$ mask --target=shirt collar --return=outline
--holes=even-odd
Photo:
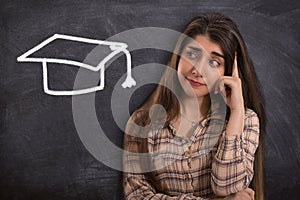
[[[211,118],[211,116],[210,111],[206,118],[203,119],[198,122],[196,130],[200,128],[197,127],[201,126],[199,127],[202,128],[206,127],[208,125]],[[174,126],[173,123],[174,121],[173,120],[169,123],[168,127],[170,128],[171,132],[175,137],[177,133],[177,131]],[[200,135],[199,132],[200,131],[196,131],[198,132],[192,135],[196,135],[194,136],[197,137]]]

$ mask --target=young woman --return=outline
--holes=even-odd
[[[218,13],[205,13],[192,19],[185,27],[182,36],[178,40],[176,47],[160,83],[152,95],[141,108],[134,112],[126,127],[124,144],[124,148],[127,152],[124,156],[124,193],[126,199],[255,199],[263,200],[263,138],[265,130],[266,119],[262,101],[262,97],[256,75],[244,41],[235,23],[227,17]]]

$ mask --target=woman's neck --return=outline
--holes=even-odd
[[[172,123],[175,128],[178,132],[177,134],[178,134],[185,137],[189,137],[194,133],[197,122],[198,122],[205,118],[209,110],[210,106],[210,99],[209,95],[207,95],[196,99],[198,98],[185,97],[181,99],[180,106],[180,114]]]
[[[189,120],[196,121],[201,119],[206,116],[209,110],[210,106],[210,99],[209,95],[206,95],[201,97],[195,98],[187,97],[183,98],[180,106],[181,110],[180,111],[181,115]]]

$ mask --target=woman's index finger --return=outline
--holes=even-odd
[[[238,71],[237,60],[237,53],[235,53],[234,63],[233,66],[232,77],[239,77]]]

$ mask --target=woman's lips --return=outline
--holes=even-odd
[[[196,87],[200,86],[204,86],[205,84],[195,81],[191,79],[188,79],[187,77],[187,79],[192,86],[196,86]]]

